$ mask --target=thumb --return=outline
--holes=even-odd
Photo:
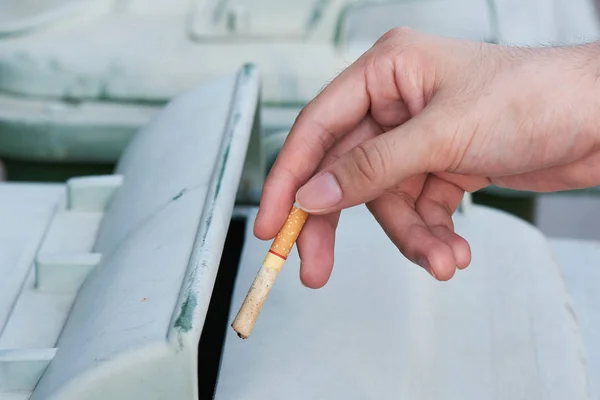
[[[447,169],[450,150],[445,144],[447,136],[441,132],[439,118],[425,109],[422,113],[396,128],[358,145],[309,180],[296,194],[296,201],[301,208],[310,213],[325,214],[368,202],[378,197],[386,190],[392,188],[408,178],[420,173],[439,172]],[[448,129],[448,124],[443,125]]]

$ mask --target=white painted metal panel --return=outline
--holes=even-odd
[[[405,260],[364,208],[357,208],[343,212],[336,240],[336,265],[330,281],[324,289],[315,291],[302,287],[298,277],[298,255],[290,256],[265,305],[251,337],[245,341],[238,338],[232,329],[228,329],[216,399],[315,398],[342,399],[518,399],[591,399],[580,334],[572,313],[568,309],[569,300],[558,266],[543,235],[533,227],[504,213],[472,205],[468,213],[455,215],[456,230],[471,242],[474,263],[466,270],[458,273],[450,282],[436,282],[424,271]],[[270,244],[251,239],[250,225],[235,288],[230,322],[234,317]]]

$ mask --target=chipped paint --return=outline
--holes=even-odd
[[[223,181],[224,176],[230,152],[233,135],[235,128],[241,119],[241,114],[238,112],[236,112],[232,119],[232,123],[228,130],[229,132],[227,140],[227,145],[223,153],[222,159],[213,196],[213,200],[210,212],[206,220],[204,233],[202,241],[202,246],[204,245],[206,237],[212,221],[212,217],[215,203],[219,195]]]
[[[240,110],[240,104],[235,104],[227,122],[225,132],[222,143],[220,160],[219,164],[215,168],[211,184],[213,188],[210,200],[210,204],[205,206],[209,207],[206,214],[199,245],[199,250],[201,253],[206,251],[206,242],[213,220],[216,205],[218,201],[228,166],[231,149],[239,123],[243,121],[244,112]],[[173,327],[181,333],[187,333],[194,327],[194,314],[196,311],[198,300],[193,288],[194,284],[197,280],[199,274],[203,274],[209,268],[205,256],[191,265],[185,283],[185,288],[183,292],[184,299]],[[251,64],[245,64],[241,73],[238,77],[237,90],[239,90],[240,85],[246,83],[251,76],[254,68]],[[182,346],[181,337],[178,338],[180,349]]]
[[[176,200],[183,196],[183,195],[187,190],[187,188],[182,189],[177,195],[175,195],[172,199],[172,200]]]
[[[197,303],[197,299],[194,293],[190,292],[188,296],[184,302],[181,307],[180,313],[174,325],[175,328],[183,332],[189,332],[192,328],[193,316],[193,312],[196,307]]]
[[[243,65],[242,70],[245,77],[251,76],[250,75],[255,68],[253,64],[248,63]]]
[[[217,182],[213,196],[213,201],[215,201],[219,195],[225,171],[227,165],[227,161],[229,156],[231,144],[231,141],[229,141],[223,155],[223,158],[220,170],[217,178]]]

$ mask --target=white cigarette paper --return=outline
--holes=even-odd
[[[245,339],[249,336],[256,322],[265,301],[274,283],[307,219],[308,214],[299,208],[294,206],[289,214],[287,219],[284,225],[273,242],[269,251],[266,256],[235,319],[232,326],[240,338]]]

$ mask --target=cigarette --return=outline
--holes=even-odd
[[[272,287],[303,227],[308,216],[306,212],[294,205],[291,210],[284,225],[274,240],[263,262],[232,325],[240,338],[244,339],[248,338],[256,322],[263,305]]]

